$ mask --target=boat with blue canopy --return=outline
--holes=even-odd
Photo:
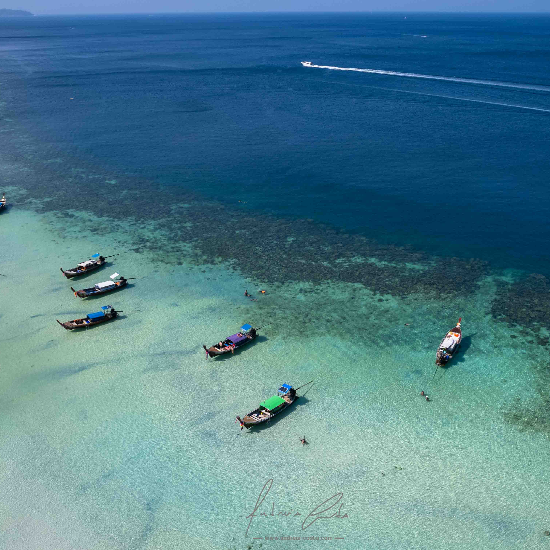
[[[2,199],[0,199],[0,212],[6,209],[7,202],[5,196],[4,192],[2,195]]]
[[[76,297],[85,298],[91,296],[98,295],[125,287],[128,283],[128,280],[117,273],[110,276],[110,281],[101,282],[96,284],[92,287],[80,290],[75,290],[72,286],[71,289]],[[116,280],[117,276],[120,279]]]
[[[68,278],[70,278],[86,274],[93,270],[97,269],[106,263],[106,258],[102,256],[98,253],[91,255],[90,259],[80,263],[75,267],[68,270],[64,270],[63,268],[60,268],[63,274]]]
[[[246,415],[241,419],[238,415],[236,418],[242,429],[243,427],[248,429],[254,426],[267,422],[291,405],[298,399],[297,390],[313,382],[313,380],[295,389],[290,384],[284,383],[277,389],[277,394],[265,400],[254,410]]]
[[[235,349],[242,347],[254,340],[257,336],[257,332],[259,329],[254,328],[249,324],[244,324],[241,328],[239,332],[228,337],[214,345],[208,348],[204,344],[203,347],[206,352],[206,360],[209,357],[213,357],[229,353],[233,353]]]
[[[87,328],[110,320],[116,318],[121,311],[116,311],[111,305],[101,307],[100,311],[90,313],[84,318],[69,321],[61,323],[58,319],[57,322],[67,330],[72,330],[82,328]]]

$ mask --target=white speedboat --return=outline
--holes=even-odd
[[[312,66],[312,63],[309,61],[302,61],[301,63],[304,67],[308,67]]]

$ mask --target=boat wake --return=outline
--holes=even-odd
[[[550,92],[550,86],[543,86],[524,84],[520,84],[496,81],[463,78],[457,77],[450,77],[434,75],[429,75],[382,70],[378,69],[326,66],[316,65],[309,62],[302,62],[303,67],[343,71],[348,71],[373,74],[411,78],[435,80],[471,84],[502,87],[519,89],[543,91],[544,92]]]
[[[550,113],[550,109],[523,105],[491,101],[453,96],[421,92],[406,90],[376,86],[363,85],[339,82],[320,80],[323,82],[342,85],[363,87],[373,89],[384,90],[392,92],[410,94],[423,96],[441,98],[453,100],[469,102],[513,108]]]

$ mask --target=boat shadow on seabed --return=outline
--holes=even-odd
[[[467,352],[471,345],[472,338],[477,334],[475,332],[474,334],[463,337],[459,348],[457,352],[452,361],[445,365],[444,370],[447,370],[453,367],[453,364],[461,363],[466,361],[465,353]]]
[[[460,346],[451,361],[442,366],[437,367],[442,370],[444,374],[448,371],[452,369],[454,365],[465,362],[467,359],[465,356],[465,352],[470,348],[471,344],[472,337],[476,335],[476,333],[468,336],[463,337]]]

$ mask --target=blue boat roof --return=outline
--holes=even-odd
[[[101,312],[96,312],[88,314],[87,317],[90,319],[96,319],[101,318],[105,316],[105,312],[103,311],[99,311]]]
[[[282,384],[280,388],[278,390],[278,394],[282,396],[286,395],[292,388],[293,387],[287,384]]]
[[[253,327],[249,324],[245,324],[240,328],[245,331],[248,331]]]
[[[96,253],[92,255],[91,258],[96,258],[100,256],[100,254],[98,253]]]

